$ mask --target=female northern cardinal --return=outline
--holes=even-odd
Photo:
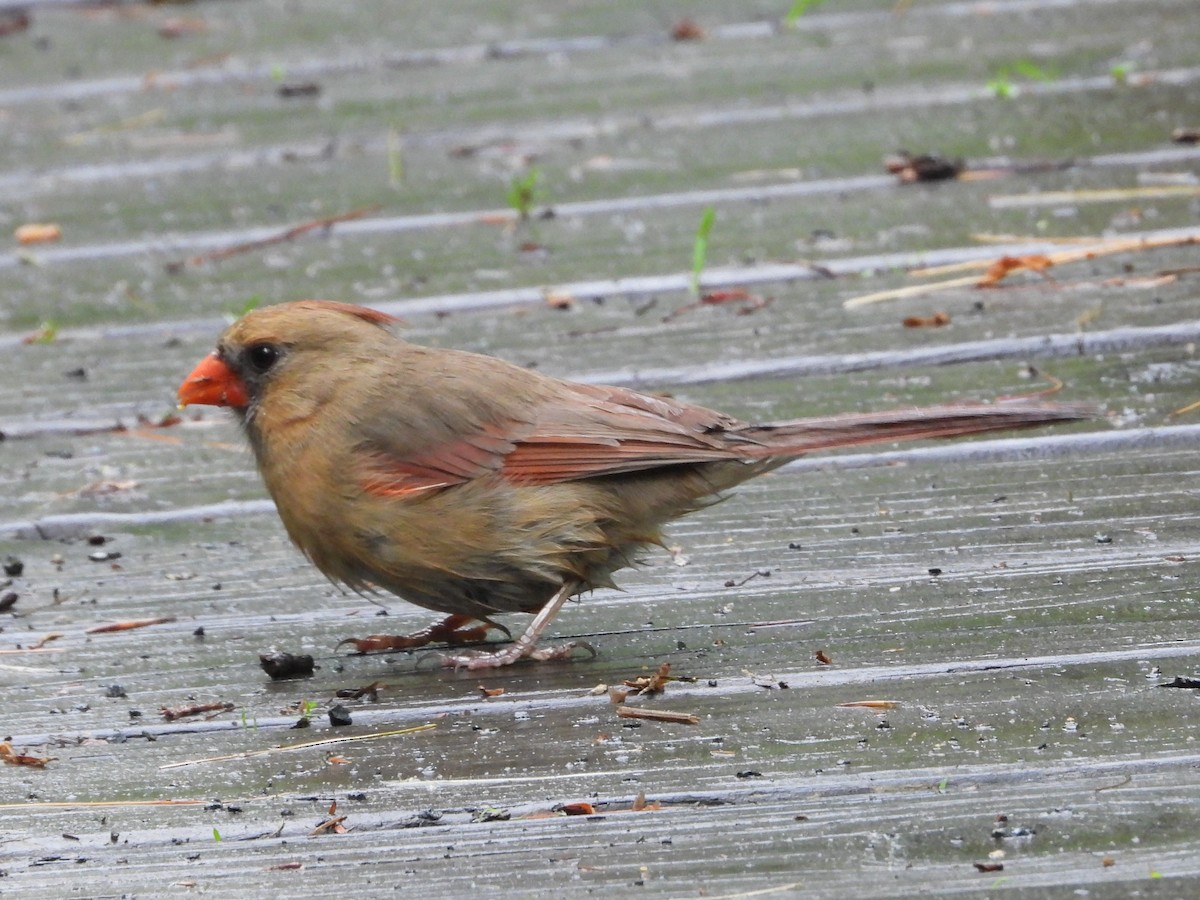
[[[330,301],[301,301],[252,311],[230,326],[178,390],[180,403],[230,406],[243,424],[263,478],[290,537],[324,574],[361,592],[382,588],[426,608],[450,614],[442,623],[410,636],[351,639],[359,651],[410,648],[436,639],[456,643],[482,638],[496,613],[537,613],[524,635],[497,653],[447,657],[447,664],[478,668],[503,666],[526,656],[545,660],[567,655],[576,644],[536,650],[536,639],[569,597],[611,583],[610,573],[631,563],[645,545],[662,545],[661,525],[705,505],[721,492],[812,450],[884,441],[956,436],[1082,418],[1090,414],[1081,408],[1033,402],[938,406],[755,425],[703,408],[620,388],[570,383],[482,355],[411,345],[393,334],[394,318],[373,310]]]

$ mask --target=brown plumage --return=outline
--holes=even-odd
[[[610,573],[631,563],[643,547],[662,543],[662,524],[706,505],[723,491],[810,451],[883,441],[957,436],[1082,418],[1079,407],[1030,402],[943,406],[816,418],[759,425],[744,423],[718,412],[625,389],[566,382],[483,355],[411,345],[393,334],[393,318],[372,310],[328,301],[304,301],[255,310],[231,325],[180,388],[180,403],[227,405],[240,417],[265,482],[291,539],[327,577],[360,591],[382,589],[450,617],[440,625],[410,637],[375,636],[353,641],[360,650],[416,646],[431,639],[475,639],[487,629],[465,628],[472,619],[488,623],[496,613],[539,613],[530,629],[504,651],[447,660],[475,667],[502,665],[524,656],[551,659],[570,648],[534,649],[538,635],[569,596],[611,584]]]

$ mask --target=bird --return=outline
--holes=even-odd
[[[846,413],[755,425],[701,406],[626,388],[564,380],[490,356],[411,343],[400,336],[401,321],[379,310],[331,300],[300,300],[256,308],[230,324],[178,389],[179,406],[208,405],[232,409],[252,449],[259,472],[292,543],[330,580],[366,595],[388,592],[445,617],[411,635],[374,635],[346,640],[359,652],[409,649],[436,642],[455,648],[482,640],[493,628],[511,634],[495,617],[511,613],[534,614],[524,633],[495,650],[448,652],[444,664],[475,669],[499,668],[523,659],[559,660],[588,645],[578,641],[539,647],[539,638],[567,600],[598,588],[615,587],[611,576],[664,542],[663,525],[715,502],[739,484],[808,453],[877,442],[952,437],[1076,420],[1095,414],[1087,407],[1030,398]]]

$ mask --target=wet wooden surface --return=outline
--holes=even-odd
[[[1052,191],[1196,185],[1200,148],[1170,143],[1173,128],[1200,125],[1200,25],[1193,0],[914,3],[901,16],[868,2],[827,3],[788,25],[786,3],[547,4],[506,0],[420,12],[386,3],[212,3],[181,6],[34,4],[30,29],[0,38],[0,224],[58,223],[59,243],[0,249],[0,554],[24,565],[0,592],[18,596],[0,620],[1,730],[16,752],[53,758],[43,769],[0,765],[0,891],[23,896],[322,896],[403,891],[558,896],[578,890],[682,896],[894,896],[918,892],[1194,896],[1200,871],[1195,691],[1159,686],[1194,671],[1198,640],[1197,414],[1170,415],[1200,397],[1195,343],[1200,336],[1195,247],[1109,257],[1006,283],[847,311],[845,299],[911,282],[904,266],[1026,252],[1059,237],[1181,234],[1197,228],[1196,193],[1017,205],[997,198]],[[341,637],[422,627],[428,614],[389,598],[381,608],[329,585],[290,548],[229,418],[205,408],[164,429],[176,385],[238,309],[309,295],[372,304],[406,317],[412,340],[489,352],[560,375],[638,385],[756,419],[1042,390],[1030,366],[1065,382],[1061,398],[1105,404],[1107,419],[1027,436],[803,460],[678,524],[676,547],[563,613],[554,632],[591,641],[598,657],[481,675],[439,670],[419,655],[349,657],[334,652]],[[978,181],[901,187],[880,162],[899,146],[984,163],[1070,161],[1072,165]],[[597,687],[648,674],[667,661],[683,680],[631,705],[695,714],[697,725],[625,720]],[[765,302],[687,308],[695,229],[706,206],[716,210],[703,284],[746,288]],[[169,265],[316,219],[377,206],[359,219],[212,263]],[[257,662],[271,648],[316,656],[314,677],[272,684]],[[513,226],[505,195],[531,165],[539,171],[534,221]],[[201,703],[233,704],[215,715],[167,723],[159,710]],[[93,633],[97,626],[158,616],[171,620],[137,630]],[[949,327],[904,329],[902,319],[940,310]],[[705,29],[702,40],[671,40],[684,16]],[[337,699],[337,691],[376,683],[377,699]],[[335,806],[346,833],[313,833]],[[347,706],[354,724],[332,728],[328,708]],[[587,801],[595,814],[567,817],[562,806]]]

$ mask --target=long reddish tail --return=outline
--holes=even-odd
[[[1003,401],[989,405],[953,404],[921,408],[908,408],[875,412],[844,414],[749,426],[734,432],[763,446],[747,452],[747,456],[796,456],[814,451],[881,442],[957,437],[973,434],[1034,427],[1053,423],[1094,418],[1100,413],[1092,406],[1015,401]]]

